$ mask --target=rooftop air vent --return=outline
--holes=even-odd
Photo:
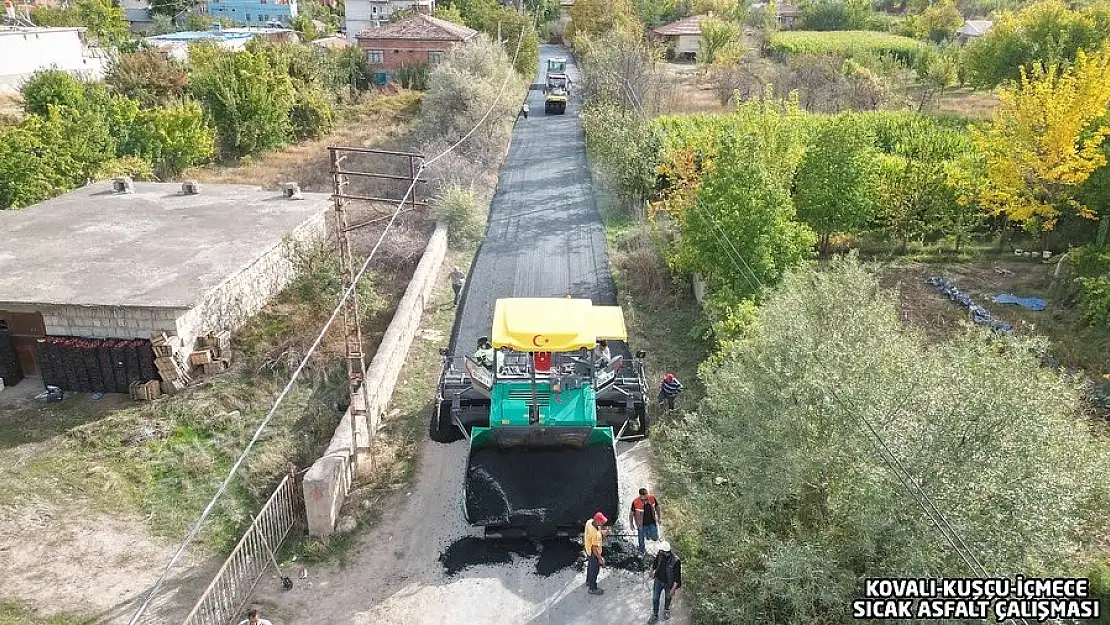
[[[199,194],[200,190],[199,183],[195,180],[188,180],[183,182],[181,186],[182,194],[187,195],[195,195]]]
[[[113,189],[115,193],[122,194],[130,194],[134,193],[134,185],[132,179],[125,176],[116,178],[113,181]]]
[[[296,200],[304,199],[298,183],[294,182],[289,182],[285,184],[284,195],[287,199]]]

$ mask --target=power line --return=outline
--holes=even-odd
[[[131,619],[128,625],[136,625],[164,584],[171,571],[198,533],[266,427],[275,415],[282,403],[291,391],[300,375],[326,336],[328,331],[342,310],[345,303],[352,294],[412,193],[421,174],[428,166],[459,146],[484,123],[498,103],[509,81],[515,72],[515,65],[528,24],[524,24],[522,28],[513,59],[512,67],[496,97],[483,117],[463,138],[431,159],[421,163],[408,187],[374,246],[359,270],[352,278],[350,286],[345,290],[338,303],[302,360],[245,447],[181,544],[171,557],[163,572]]]

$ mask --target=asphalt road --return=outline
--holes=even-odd
[[[586,158],[584,138],[578,116],[582,101],[573,95],[581,75],[564,49],[543,45],[536,83],[542,83],[548,57],[568,56],[568,74],[572,82],[572,95],[565,115],[544,115],[542,90],[528,92],[529,118],[519,118],[491,205],[487,235],[472,266],[451,347],[459,353],[473,351],[477,337],[490,334],[495,299],[503,297],[571,297],[592,299],[595,304],[616,305],[617,299],[606,252],[605,232],[597,211]]]
[[[607,593],[602,596],[587,595],[583,573],[567,567],[547,577],[536,575],[537,557],[506,556],[507,563],[477,565],[448,577],[438,558],[448,547],[466,536],[480,536],[480,530],[468,526],[462,516],[462,484],[468,445],[463,441],[445,445],[428,442],[420,454],[415,485],[359,543],[345,563],[313,567],[307,580],[297,580],[292,591],[265,591],[255,598],[275,625],[311,623],[486,624],[553,624],[644,623],[650,615],[649,581],[641,574],[603,567],[599,584]],[[511,296],[571,296],[589,298],[600,304],[616,304],[615,290],[607,261],[604,232],[595,206],[578,115],[580,103],[573,95],[566,115],[544,117],[542,91],[530,91],[528,97],[531,117],[518,120],[492,205],[488,234],[472,268],[453,338],[462,351],[471,350],[477,337],[489,332],[495,298]],[[621,504],[624,517],[639,486],[650,486],[649,443],[618,444]],[[562,48],[542,46],[540,69],[550,56],[569,56]],[[680,597],[672,623],[689,622]],[[568,74],[577,82],[578,70],[568,61]],[[259,586],[275,587],[272,580]]]

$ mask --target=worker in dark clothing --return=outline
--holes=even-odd
[[[673,374],[667,373],[661,385],[659,393],[659,404],[662,405],[666,404],[668,410],[674,410],[676,398],[683,391],[683,385]]]
[[[653,613],[648,623],[655,623],[658,619],[660,594],[665,593],[664,611],[663,620],[669,620],[672,601],[677,590],[681,585],[681,564],[679,556],[672,551],[669,542],[663,541],[660,546],[655,558],[652,568],[653,585],[652,598]]]

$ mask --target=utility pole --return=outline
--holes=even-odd
[[[358,472],[358,423],[369,425],[367,421],[368,391],[364,378],[366,369],[356,287],[343,304],[343,315],[351,426],[351,453],[353,474]],[[344,294],[351,289],[355,275],[348,231],[345,190],[349,182],[346,175],[342,173],[341,164],[345,158],[337,148],[330,148],[333,179],[334,218],[340,265],[340,275]]]
[[[357,272],[351,247],[350,232],[368,226],[380,223],[397,211],[412,211],[428,205],[425,201],[418,200],[417,183],[426,183],[427,179],[417,179],[417,173],[424,158],[422,154],[375,149],[333,146],[329,148],[333,184],[333,211],[343,293],[351,289]],[[343,307],[345,346],[352,437],[351,446],[353,469],[357,472],[358,452],[360,443],[370,451],[371,471],[375,465],[373,445],[380,418],[378,414],[370,412],[369,391],[365,378],[366,366],[356,287],[345,301]],[[372,155],[382,159],[390,158],[407,160],[409,175],[360,171],[342,167],[345,159],[352,154]],[[381,197],[389,194],[367,195],[349,191],[348,184],[352,178],[388,180],[413,186],[403,207],[398,205],[404,197]],[[388,206],[390,213],[385,217],[379,216],[351,225],[346,207],[349,200]],[[368,440],[358,441],[359,423],[365,427]]]

